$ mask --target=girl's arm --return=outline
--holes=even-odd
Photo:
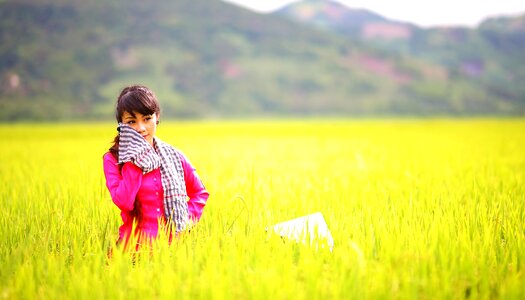
[[[120,171],[116,160],[111,153],[107,152],[103,158],[103,164],[106,181],[106,185],[111,195],[111,197],[116,206],[123,211],[129,211],[133,210],[136,196],[140,187],[143,173],[141,168],[138,167],[130,162],[125,163]]]
[[[184,172],[184,178],[186,186],[187,193],[189,198],[188,204],[188,208],[190,217],[193,221],[198,221],[202,214],[204,207],[209,196],[209,194],[206,190],[195,169],[191,164],[187,157],[180,152],[178,152],[179,156],[181,160]]]

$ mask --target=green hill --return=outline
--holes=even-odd
[[[211,117],[281,115],[323,115],[460,114],[524,114],[524,100],[517,101],[515,93],[502,93],[502,88],[481,84],[478,78],[467,76],[439,62],[388,51],[357,38],[349,38],[287,20],[279,16],[258,14],[220,1],[202,0],[112,1],[105,3],[93,0],[81,1],[50,0],[30,1],[12,1],[0,2],[0,120],[30,120],[111,118],[116,95],[125,84],[143,83],[152,87],[161,101],[164,117]]]
[[[441,66],[449,78],[461,79],[478,88],[478,92],[499,99],[495,113],[503,107],[510,108],[523,114],[525,105],[525,87],[522,83],[525,79],[525,57],[523,53],[525,46],[525,16],[490,18],[486,20],[476,28],[458,27],[436,27],[427,29],[385,18],[372,12],[349,8],[335,1],[306,0],[290,4],[274,14],[301,24],[335,33],[344,38],[356,40],[389,54],[417,59]],[[449,95],[457,99],[456,103],[464,112],[485,110],[478,106],[485,104],[473,101],[463,101],[472,95],[461,88]]]

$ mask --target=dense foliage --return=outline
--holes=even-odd
[[[110,118],[115,97],[121,87],[131,83],[143,83],[152,87],[161,100],[165,116],[174,117],[281,115],[349,115],[434,114],[522,114],[525,106],[523,87],[514,83],[523,76],[523,68],[516,68],[514,56],[520,57],[521,35],[501,34],[503,25],[484,24],[479,30],[484,38],[496,41],[506,51],[501,60],[493,60],[486,68],[500,70],[502,65],[519,71],[505,73],[497,72],[478,78],[457,71],[455,67],[442,62],[448,58],[443,52],[426,60],[412,53],[389,51],[361,39],[344,37],[296,23],[276,15],[257,14],[220,1],[202,0],[157,1],[151,2],[114,0],[110,2],[46,0],[32,1],[14,0],[0,2],[0,120],[39,119]],[[451,47],[452,58],[462,54],[456,46]],[[432,36],[432,32],[421,31],[422,39]],[[487,50],[487,57],[492,57],[494,51]],[[472,40],[482,39],[477,32]],[[425,54],[428,49],[418,45]],[[472,49],[481,48],[475,43]]]
[[[525,15],[510,17],[495,17],[487,19],[475,28],[454,26],[446,27],[421,28],[411,24],[388,19],[366,10],[349,8],[334,1],[305,0],[288,5],[275,13],[275,14],[302,24],[336,33],[344,37],[349,37],[375,47],[391,55],[399,55],[441,66],[451,82],[460,81],[465,82],[454,87],[448,82],[444,86],[439,82],[433,82],[430,87],[418,83],[407,87],[408,94],[426,103],[433,102],[443,105],[442,109],[452,112],[500,112],[509,109],[522,113],[525,106],[525,87],[521,83],[525,81],[525,57],[523,53],[525,46]],[[449,102],[442,100],[448,97]]]
[[[181,149],[192,160],[211,195],[198,225],[169,248],[163,239],[134,260],[115,249],[113,259],[107,259],[108,250],[116,241],[121,218],[106,189],[102,167],[102,157],[115,133],[113,123],[13,125],[0,125],[0,180],[5,184],[0,191],[0,237],[0,295],[5,299],[468,299],[522,299],[524,294],[525,246],[525,155],[525,119],[445,120],[389,120],[300,122],[163,122],[159,128],[159,137]],[[314,212],[322,212],[334,239],[333,252],[316,250],[281,238],[264,229],[276,223]]]

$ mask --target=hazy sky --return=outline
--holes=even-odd
[[[340,0],[339,2],[347,5],[352,8],[365,8],[380,14],[388,18],[401,21],[408,21],[423,26],[448,25],[460,25],[475,26],[483,19],[488,16],[525,13],[525,1],[507,0],[435,0],[431,1],[419,0]],[[268,12],[281,7],[292,2],[297,2],[297,0],[223,0],[233,3],[261,12]]]

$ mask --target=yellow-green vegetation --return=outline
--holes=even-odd
[[[112,298],[129,299],[169,298],[279,299],[442,298],[521,298],[525,293],[525,119],[435,120],[364,120],[193,122],[161,123],[157,135],[182,150],[197,168],[211,195],[200,223],[192,231],[170,246],[163,239],[153,245],[151,252],[132,258],[116,250],[110,260],[106,254],[117,238],[120,217],[106,190],[102,166],[102,157],[115,133],[115,124],[40,124],[0,125],[0,198],[2,205],[0,212],[0,299]],[[333,252],[314,249],[282,239],[264,230],[273,224],[318,211],[322,212],[335,240]]]

